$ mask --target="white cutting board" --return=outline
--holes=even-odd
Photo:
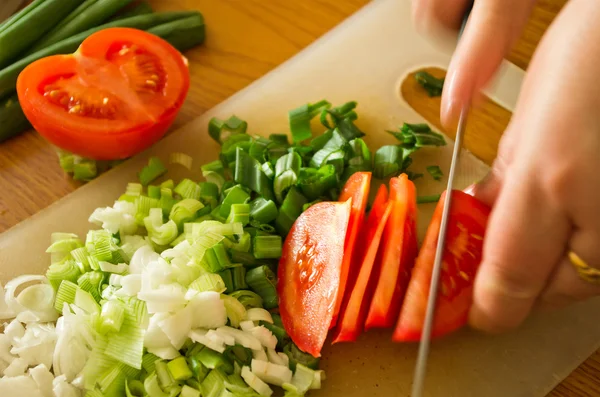
[[[86,220],[95,207],[109,205],[123,192],[127,182],[136,180],[136,173],[144,164],[149,155],[157,155],[167,162],[169,153],[176,151],[188,153],[196,158],[195,166],[217,158],[218,146],[207,137],[207,123],[212,116],[227,117],[233,113],[249,121],[249,132],[266,134],[287,131],[287,111],[303,103],[327,99],[337,104],[352,100],[358,101],[359,125],[368,134],[367,141],[374,148],[394,141],[384,130],[394,128],[404,122],[424,122],[421,116],[404,104],[398,95],[400,82],[405,74],[422,65],[447,67],[449,55],[432,46],[413,31],[410,19],[410,0],[383,0],[375,1],[298,55],[250,86],[168,137],[146,153],[123,164],[0,236],[0,281],[4,282],[21,273],[44,273],[50,259],[44,252],[54,231],[76,232],[83,236],[90,227]],[[473,397],[544,396],[600,346],[600,303],[596,300],[562,312],[535,318],[519,331],[503,336],[483,336],[467,330],[435,343],[431,353],[426,395],[440,397]],[[417,345],[390,343],[390,331],[367,333],[356,343],[326,347],[322,363],[328,374],[322,390],[313,396],[375,397],[409,396]],[[495,89],[488,91],[493,100],[513,110],[523,75],[521,70],[506,64]],[[468,153],[462,156],[457,188],[463,188],[482,177],[488,170],[484,164]],[[446,148],[424,151],[415,159],[415,170],[437,162],[446,172],[452,150],[449,144]],[[420,194],[434,194],[443,189],[444,183],[425,183],[430,178],[423,178],[416,183]],[[419,212],[421,234],[426,227],[433,205],[424,205]],[[199,172],[176,172],[180,176],[199,177]]]

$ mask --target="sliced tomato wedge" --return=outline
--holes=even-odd
[[[385,229],[382,245],[382,258],[381,269],[369,310],[365,326],[366,330],[378,327],[384,328],[393,327],[397,320],[402,302],[418,250],[416,223],[417,210],[416,205],[416,190],[413,182],[409,180],[407,174],[403,174],[390,180],[390,201],[393,206],[391,214]]]
[[[379,189],[361,236],[361,241],[365,242],[367,248],[361,256],[362,262],[356,282],[352,285],[348,284],[346,294],[334,336],[333,343],[355,341],[363,330],[363,326],[367,313],[373,290],[373,282],[376,278],[378,271],[377,255],[384,230],[392,209],[392,204],[388,200],[388,192],[385,185],[381,185]]]
[[[291,339],[301,350],[318,358],[329,329],[335,306],[335,302],[340,284],[340,273],[344,252],[344,242],[352,205],[348,202],[324,202],[315,204],[305,211],[295,222],[286,238],[279,264],[277,288],[280,302],[280,313],[284,327]]]
[[[460,191],[452,191],[452,206],[449,219],[436,313],[431,337],[437,338],[459,329],[466,324],[470,307],[472,303],[473,282],[482,258],[482,249],[490,208],[468,194]],[[394,341],[416,341],[420,340],[425,317],[431,279],[443,209],[444,193],[438,203],[416,262],[393,337]]]
[[[364,220],[366,206],[368,201],[372,174],[369,172],[357,172],[352,175],[345,184],[340,194],[339,201],[342,202],[352,199],[352,206],[349,224],[345,242],[344,256],[341,271],[339,292],[336,301],[331,327],[332,329],[336,324],[348,282],[356,278],[357,269],[355,268],[361,264],[356,265],[355,247],[358,234]]]
[[[127,28],[111,28],[97,32],[86,39],[74,54],[52,56],[38,60],[25,68],[18,77],[17,88],[20,103],[27,118],[38,132],[57,147],[85,157],[100,160],[111,160],[127,158],[147,148],[161,138],[173,122],[187,95],[189,87],[189,72],[184,57],[170,44],[158,37],[143,31]]]

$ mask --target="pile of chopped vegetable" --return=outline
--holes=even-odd
[[[288,261],[295,252],[289,250],[299,229],[318,231],[313,237],[323,236],[319,227],[328,227],[329,235],[321,240],[325,249],[332,239],[339,241],[337,250],[313,251],[306,245],[302,253],[316,258],[325,255],[333,257],[329,272],[334,282],[339,279],[343,252],[349,252],[343,241],[351,211],[355,213],[353,245],[362,227],[371,172],[382,179],[409,171],[410,154],[422,147],[444,145],[443,138],[424,125],[404,124],[394,135],[401,142],[378,149],[373,157],[363,138],[364,134],[354,123],[357,118],[354,101],[334,108],[325,100],[290,111],[291,144],[286,135],[272,135],[268,138],[247,135],[247,123],[234,116],[226,120],[211,119],[209,135],[221,144],[220,159],[201,166],[205,182],[188,180],[154,182],[168,171],[161,160],[152,157],[139,174],[139,183],[130,183],[121,197],[110,207],[96,209],[88,220],[101,228],[89,231],[85,237],[67,233],[53,233],[48,251],[51,263],[45,276],[21,276],[5,284],[0,303],[0,318],[8,320],[0,337],[0,395],[54,396],[247,397],[272,395],[275,387],[283,388],[286,397],[300,397],[321,386],[325,374],[319,370],[319,345],[312,349],[298,348],[303,339],[284,316],[302,316],[310,306],[291,314],[288,289],[294,287],[293,281],[282,283],[282,275],[291,267],[307,282],[321,282],[318,275],[302,275],[302,263]],[[318,115],[327,131],[313,138],[310,120]],[[171,155],[171,162],[192,168],[193,160],[182,153]],[[354,272],[347,268],[348,292],[356,284]],[[341,304],[342,293],[338,307],[343,322],[347,311]],[[371,213],[379,213],[381,199],[376,199]],[[326,205],[336,205],[336,213],[327,210]],[[351,206],[347,199],[359,196]],[[307,224],[305,215],[314,217]]]

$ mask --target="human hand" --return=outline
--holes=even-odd
[[[595,79],[600,61],[600,3],[593,0],[571,0],[546,34],[531,63],[512,119],[501,141],[497,158],[488,177],[475,188],[475,195],[493,208],[487,229],[482,263],[475,282],[474,299],[470,320],[472,325],[486,331],[503,331],[519,326],[535,307],[558,307],[600,294],[600,287],[581,279],[566,256],[571,250],[592,266],[600,266],[600,171],[600,85]],[[446,122],[450,121],[457,109],[485,84],[507,51],[528,14],[532,1],[479,0],[475,5],[471,18],[451,65],[443,97],[443,115]],[[446,0],[422,0],[416,3],[416,19],[421,18],[418,13],[436,12],[432,5]],[[455,23],[460,12],[453,14],[448,7],[444,18]],[[457,9],[465,1],[453,0]],[[503,8],[512,4],[512,10],[498,8],[501,2]],[[485,7],[495,10],[484,12]]]

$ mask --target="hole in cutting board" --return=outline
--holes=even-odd
[[[496,156],[499,141],[510,120],[512,113],[489,98],[485,96],[471,110],[465,132],[464,145],[471,153],[490,166]],[[453,140],[456,134],[455,129],[447,129],[442,126],[439,115],[440,113],[441,97],[430,97],[424,89],[415,79],[415,74],[420,71],[425,71],[438,78],[444,77],[446,73],[444,69],[436,67],[423,67],[409,73],[402,81],[399,88],[399,94],[404,101],[431,124]]]

